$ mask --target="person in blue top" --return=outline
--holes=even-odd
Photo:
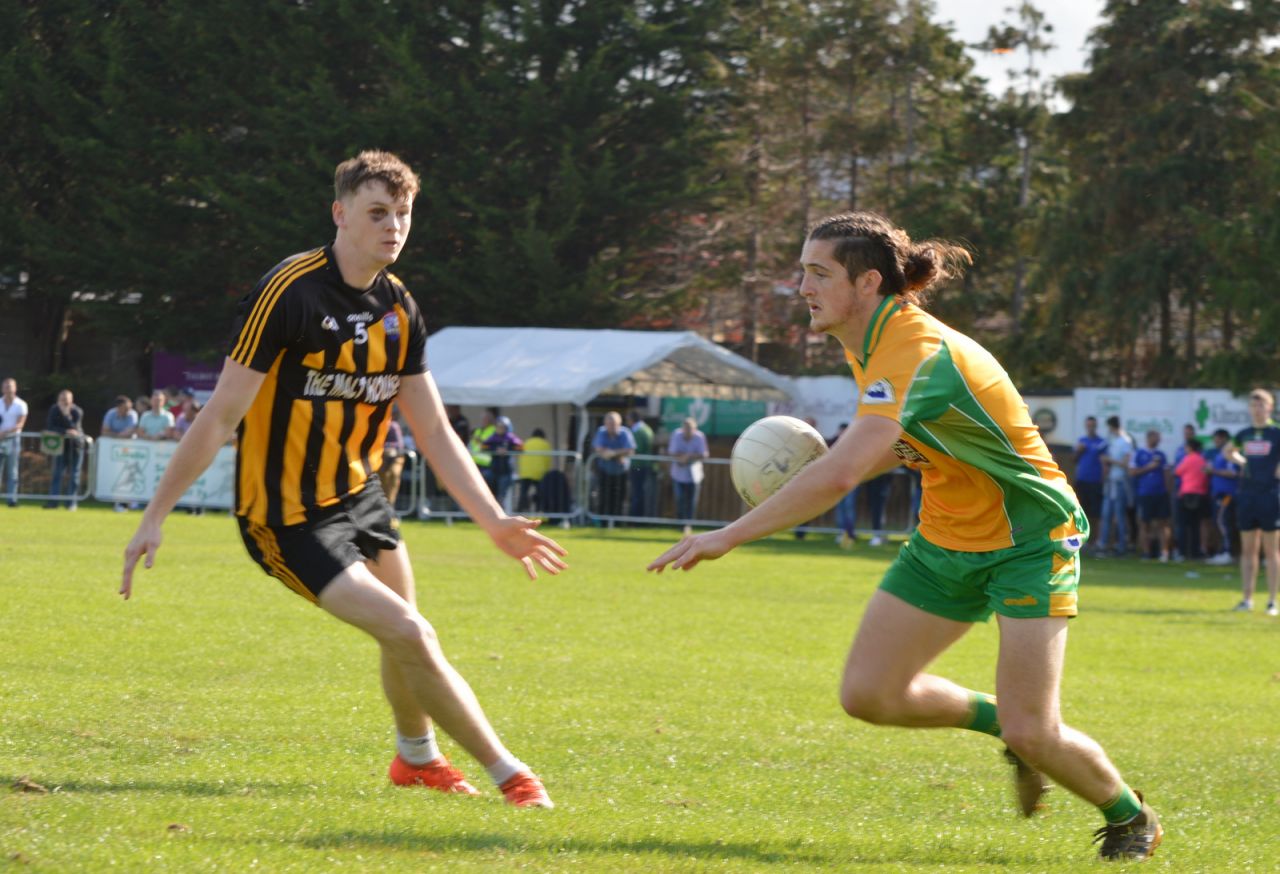
[[[603,424],[597,431],[592,442],[600,491],[600,514],[607,517],[621,516],[631,456],[637,450],[633,432],[623,427],[620,413],[610,411],[605,415]]]
[[[1146,446],[1137,450],[1134,454],[1130,464],[1130,475],[1134,480],[1137,499],[1137,511],[1140,529],[1139,536],[1139,549],[1144,557],[1156,557],[1156,545],[1152,544],[1153,537],[1158,540],[1159,560],[1168,562],[1172,536],[1170,528],[1170,504],[1166,474],[1169,460],[1159,447],[1161,433],[1150,429],[1146,434]]]
[[[1218,552],[1205,561],[1210,564],[1219,565],[1230,565],[1234,559],[1231,551],[1235,521],[1234,503],[1238,485],[1239,467],[1232,461],[1226,449],[1232,439],[1228,430],[1219,428],[1212,434],[1213,446],[1206,454],[1207,468],[1211,475],[1211,494],[1213,519],[1218,532],[1220,547]]]
[[[1103,496],[1103,468],[1102,457],[1107,448],[1108,441],[1098,433],[1098,422],[1096,417],[1088,416],[1085,420],[1085,433],[1075,444],[1075,468],[1073,486],[1079,501],[1086,513],[1092,530],[1096,530]]]
[[[1241,538],[1242,601],[1233,609],[1243,612],[1251,610],[1258,568],[1258,554],[1260,547],[1265,558],[1269,597],[1267,615],[1280,615],[1276,599],[1280,588],[1280,545],[1277,538],[1278,519],[1280,512],[1280,431],[1271,420],[1275,401],[1269,390],[1255,389],[1249,395],[1249,407],[1252,425],[1236,434],[1233,446],[1224,451],[1241,467],[1236,504],[1236,519]]]

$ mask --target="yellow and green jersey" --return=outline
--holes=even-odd
[[[845,349],[860,394],[858,416],[880,416],[899,422],[905,434],[893,449],[906,464],[921,471],[923,493],[918,532],[933,544],[956,551],[981,552],[1009,548],[1035,537],[1062,539],[1087,537],[1087,522],[1068,481],[1051,456],[1010,378],[993,356],[980,345],[915,306],[888,296],[876,309],[860,349]]]

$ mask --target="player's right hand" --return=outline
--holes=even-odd
[[[668,566],[677,569],[686,571],[690,570],[703,560],[714,560],[724,555],[732,549],[734,545],[722,529],[695,535],[688,535],[649,564],[646,569],[660,573]]]
[[[537,565],[553,575],[568,567],[563,558],[568,552],[554,540],[536,530],[541,525],[541,520],[531,520],[522,516],[503,517],[488,533],[495,544],[505,553],[521,562],[530,580],[537,579]]]
[[[134,570],[140,558],[145,557],[144,567],[149,569],[153,566],[156,554],[162,542],[162,534],[159,526],[148,523],[144,520],[140,525],[125,550],[122,581],[119,593],[127,600],[131,597]]]

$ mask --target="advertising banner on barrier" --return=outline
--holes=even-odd
[[[148,441],[132,439],[101,438],[97,444],[97,464],[92,493],[97,500],[113,502],[145,502],[150,500],[178,444],[172,441]],[[178,506],[231,509],[234,494],[235,451],[232,446],[219,449],[214,461],[183,495]]]

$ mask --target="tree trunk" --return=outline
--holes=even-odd
[[[1182,382],[1187,385],[1193,379],[1197,369],[1197,345],[1196,341],[1197,319],[1197,288],[1193,283],[1188,290],[1187,297],[1187,320],[1184,355],[1181,364],[1184,376]]]
[[[1170,366],[1173,356],[1172,295],[1170,279],[1167,275],[1162,279],[1160,294],[1159,337],[1158,370],[1157,380],[1159,385],[1167,387],[1171,384]]]
[[[28,292],[30,301],[26,308],[27,336],[25,346],[25,366],[31,373],[43,376],[59,372],[68,329],[70,325],[69,302],[34,293],[33,289]]]

